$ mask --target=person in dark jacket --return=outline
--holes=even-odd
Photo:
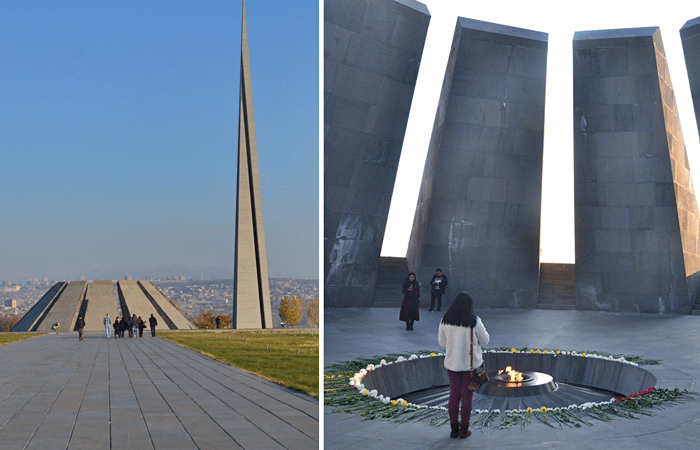
[[[122,318],[121,325],[121,337],[124,338],[124,332],[131,329],[129,316],[127,315]]]
[[[77,326],[77,328],[79,336],[79,341],[82,341],[83,339],[83,330],[85,326],[85,323],[82,317],[78,317]]]
[[[115,338],[118,338],[120,335],[121,329],[121,325],[119,317],[116,317],[114,323],[113,322],[113,326],[115,333]]]
[[[131,324],[130,337],[136,337],[137,335],[138,319],[136,315],[137,314],[133,314],[131,318]]]
[[[403,301],[400,312],[399,321],[406,321],[406,330],[413,331],[413,326],[414,322],[419,320],[419,306],[420,286],[416,279],[415,273],[411,272],[408,275],[406,280],[403,285],[404,300]]]
[[[156,335],[156,325],[158,324],[156,318],[155,318],[152,313],[149,319],[149,324],[151,329],[152,337],[155,337]]]
[[[142,316],[138,316],[137,323],[138,324],[139,336],[140,338],[143,337],[143,332],[146,327],[144,320],[140,317]]]
[[[431,288],[431,305],[429,311],[431,313],[434,309],[436,298],[437,300],[437,311],[440,312],[441,310],[441,300],[446,288],[448,283],[448,279],[442,272],[440,268],[436,269],[436,274],[432,278],[430,282]]]

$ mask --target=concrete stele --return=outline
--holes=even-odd
[[[413,94],[430,18],[427,6],[415,1],[373,0],[338,1],[326,0],[324,4],[324,121],[324,301],[326,306],[367,306],[371,304],[389,208]]]
[[[234,269],[233,328],[273,328],[272,318],[262,208],[254,117],[245,3],[243,2],[240,87],[239,116],[239,133],[236,208],[236,225]]]
[[[630,312],[689,313],[699,287],[698,212],[674,96],[659,27],[576,32],[573,41],[574,78],[574,143],[576,254],[576,300],[578,309]]]
[[[465,290],[471,293],[477,306],[523,308],[534,307],[537,301],[539,270],[539,243],[546,67],[549,36],[545,33],[464,18],[458,18],[438,106],[407,254],[409,268],[425,286],[439,267],[449,278],[448,294]]]

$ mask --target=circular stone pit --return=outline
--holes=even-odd
[[[655,385],[656,379],[651,373],[635,365],[605,358],[568,355],[488,352],[484,354],[484,361],[493,385],[498,370],[510,366],[521,372],[537,372],[551,377],[555,388],[547,392],[531,392],[521,396],[507,396],[495,395],[487,383],[474,396],[473,409],[520,409],[546,407],[563,407],[591,402],[607,401],[616,396],[625,396],[642,391]],[[368,390],[376,389],[378,393],[393,399],[403,398],[411,403],[432,406],[446,406],[449,392],[449,383],[444,366],[444,354],[433,357],[423,357],[375,368],[364,377],[363,383]]]

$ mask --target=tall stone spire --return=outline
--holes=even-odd
[[[264,233],[253,106],[245,1],[243,0],[239,105],[239,131],[236,209],[236,227],[234,267],[233,328],[273,328],[272,320],[266,252]]]

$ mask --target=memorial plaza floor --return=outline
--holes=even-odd
[[[157,337],[106,339],[103,333],[87,333],[83,341],[79,341],[76,333],[50,334],[0,346],[0,449],[74,450],[125,449],[311,449],[319,447],[319,404],[318,400],[218,362],[191,350]]]
[[[525,431],[515,427],[509,430],[475,430],[467,440],[449,438],[449,425],[434,427],[425,422],[398,424],[380,420],[364,420],[360,417],[345,413],[333,413],[331,407],[324,406],[324,441],[326,449],[391,449],[414,450],[468,448],[519,449],[661,449],[700,448],[700,396],[691,396],[682,402],[654,410],[655,416],[641,416],[637,419],[619,418],[612,422],[593,421],[592,427],[554,429],[534,419]],[[656,387],[686,389],[691,392],[697,392],[696,378],[700,372],[700,316],[626,314],[576,311],[483,309],[477,311],[490,335],[489,347],[521,347],[603,352],[636,356],[660,360],[660,364],[642,366],[655,375],[658,381]],[[442,314],[421,309],[421,320],[414,325],[415,331],[406,331],[404,322],[398,322],[399,309],[375,308],[328,308],[324,315],[324,356],[326,365],[358,358],[424,350],[440,351],[437,341],[437,331]]]

